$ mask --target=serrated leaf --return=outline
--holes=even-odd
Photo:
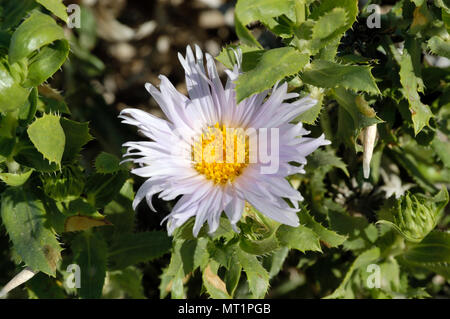
[[[6,60],[2,59],[0,61],[0,113],[4,113],[13,111],[18,109],[26,103],[31,90],[26,88],[22,87],[17,79],[12,75],[10,66]]]
[[[450,168],[450,141],[449,136],[446,135],[441,131],[437,129],[436,134],[433,140],[431,146],[432,144],[433,149],[439,157],[446,168]]]
[[[299,214],[300,223],[313,230],[319,237],[322,242],[328,247],[337,247],[344,243],[347,237],[339,234],[326,228],[321,224],[314,220],[314,219],[306,210],[302,210]]]
[[[361,148],[356,142],[361,130],[366,127],[383,122],[379,117],[373,114],[365,112],[366,114],[363,113],[361,108],[357,102],[360,97],[356,94],[342,88],[339,88],[332,90],[332,94],[339,104],[338,131],[338,137],[346,143],[350,147],[354,147],[358,152]]]
[[[84,145],[93,139],[89,132],[89,122],[84,122],[82,123],[73,121],[65,118],[61,118],[60,123],[64,131],[66,138],[66,142],[63,157],[64,160],[71,160],[75,158],[79,153]]]
[[[334,8],[333,10],[328,12],[319,18],[314,25],[312,30],[313,34],[313,39],[317,38],[318,39],[324,39],[334,34],[337,28],[343,27],[346,23],[346,11],[342,8]]]
[[[380,92],[371,73],[371,67],[367,66],[351,65],[343,65],[333,62],[322,60],[314,60],[303,72],[301,78],[305,83],[324,88],[333,88],[342,87],[356,92],[361,91],[373,94],[380,94]]]
[[[32,87],[37,86],[45,82],[49,78],[57,71],[59,70],[67,58],[69,54],[69,44],[67,40],[59,40],[43,48],[34,56],[29,60],[27,80],[23,84],[24,87]]]
[[[35,0],[39,3],[66,23],[68,19],[67,11],[66,7],[63,3],[62,0]]]
[[[432,53],[433,53],[440,56],[445,57],[450,59],[450,43],[449,39],[445,40],[438,36],[433,36],[428,42],[428,46]]]
[[[9,59],[10,65],[22,59],[30,56],[35,51],[57,40],[64,39],[64,33],[62,28],[58,26],[54,19],[49,16],[38,11],[33,11],[30,15],[16,30],[13,34],[11,39],[9,51]]]
[[[122,187],[126,181],[128,177],[128,172],[122,169],[117,172],[110,174],[99,174],[97,173],[90,175],[86,183],[84,191],[87,195],[88,202],[95,207],[100,209],[106,205],[114,199],[120,191]]]
[[[240,49],[242,53],[242,71],[246,72],[254,68],[265,51],[257,48],[245,45],[236,46],[234,45],[230,45],[224,47],[221,52],[216,58],[220,62],[225,65],[229,69],[233,69],[234,65],[238,64],[237,58],[235,53]]]
[[[106,275],[106,269],[108,250],[106,241],[101,237],[99,233],[87,232],[82,232],[73,241],[71,246],[74,256],[73,262],[80,267],[81,277],[80,287],[78,290],[78,295],[82,298],[87,299],[100,298],[102,294],[102,291]]]
[[[1,180],[8,185],[11,186],[15,187],[23,185],[29,178],[33,172],[35,170],[31,169],[26,172],[22,173],[0,173],[0,180]]]
[[[264,258],[263,263],[265,268],[268,269],[269,273],[269,277],[272,278],[276,276],[281,270],[285,260],[287,257],[289,252],[289,248],[287,247],[281,247],[275,251],[267,257]]]
[[[148,232],[125,234],[118,236],[114,243],[112,243],[109,253],[109,269],[113,270],[118,269],[122,269],[140,262],[145,262],[159,257],[168,252],[171,247],[171,239],[168,237],[166,232],[160,231]]]
[[[28,127],[27,132],[31,141],[38,151],[50,162],[60,165],[63,155],[66,142],[66,137],[63,129],[61,126],[59,116],[51,114],[45,114],[40,118],[38,118]]]
[[[376,241],[378,237],[378,231],[375,225],[370,223],[363,217],[355,217],[339,212],[328,210],[329,228],[337,233],[348,236],[347,240],[343,243],[343,247],[348,250],[359,251],[364,250],[372,246]]]
[[[253,35],[240,21],[237,15],[235,15],[235,28],[236,34],[242,43],[249,46],[256,47],[262,49],[262,48],[261,44],[257,41]]]
[[[334,57],[341,38],[346,30],[347,20],[347,11],[338,7],[326,13],[317,20],[311,27],[311,36],[310,36],[306,46],[299,46],[299,50],[309,50],[310,54],[315,54],[321,50],[325,49],[326,50],[330,49],[332,53],[330,56]],[[320,54],[321,56],[325,56],[324,54]],[[332,58],[326,60],[331,60]]]
[[[302,252],[311,251],[317,251],[322,252],[319,240],[320,238],[313,230],[305,226],[301,225],[297,227],[293,227],[285,225],[282,225],[277,231],[277,235],[278,239],[282,245],[285,245],[292,249],[296,249]]]
[[[407,251],[405,253],[402,257],[409,263],[425,268],[442,275],[447,279],[450,279],[450,234],[447,232],[437,231],[433,231],[418,244]]]
[[[423,104],[418,93],[419,85],[421,82],[414,72],[414,67],[412,57],[406,48],[405,48],[399,62],[400,66],[400,81],[402,85],[404,97],[408,100],[415,133],[417,135],[423,128],[429,124],[429,120],[433,117],[433,115],[428,105]]]
[[[18,254],[25,264],[33,270],[39,271],[55,277],[57,263],[61,260],[61,248],[57,240],[54,232],[48,228],[46,221],[46,213],[43,204],[35,195],[24,190],[18,187],[12,187],[3,192],[1,203],[1,214],[3,223],[14,246],[14,249]]]
[[[307,172],[313,172],[318,169],[331,168],[335,167],[340,169],[348,176],[350,175],[347,169],[347,165],[343,162],[341,158],[340,158],[335,155],[333,150],[318,149],[308,157],[308,162],[305,168]]]
[[[235,253],[233,253],[229,258],[230,261],[226,271],[224,280],[226,284],[226,288],[230,295],[231,296],[233,297],[240,280],[242,272],[242,267]]]
[[[282,1],[276,0],[239,0],[236,5],[235,11],[241,22],[245,25],[249,24],[250,22],[259,21],[269,26],[273,26],[274,22],[273,18],[286,14],[291,20],[295,20],[295,1],[291,0],[286,0]]]
[[[116,172],[120,169],[120,163],[119,159],[115,156],[111,154],[105,152],[101,152],[97,157],[95,161],[95,166],[97,173],[106,174],[108,174]]]
[[[258,255],[263,255],[271,252],[279,248],[279,244],[275,233],[262,239],[258,239],[254,240],[248,238],[244,236],[240,238],[240,248],[246,252],[251,254]]]
[[[14,158],[15,161],[24,166],[35,169],[36,171],[43,172],[47,173],[54,172],[60,169],[59,165],[55,163],[51,163],[46,159],[42,155],[42,154],[37,151],[33,145],[29,142],[26,144],[21,146],[20,152]]]
[[[296,122],[302,122],[304,123],[314,125],[317,120],[319,116],[322,109],[324,96],[325,96],[323,89],[312,87],[310,97],[316,100],[317,100],[317,104],[301,114],[293,121]]]
[[[161,282],[159,287],[160,291],[160,299],[165,298],[170,292],[172,299],[180,299],[185,298],[184,287],[184,280],[186,276],[184,270],[184,266],[180,252],[180,249],[184,241],[175,241],[173,250],[170,261],[168,267],[163,270],[161,277]]]
[[[314,9],[309,17],[311,19],[315,19],[316,21],[320,17],[336,8],[343,8],[347,15],[347,19],[346,24],[336,31],[340,32],[338,33],[343,33],[352,26],[355,21],[358,14],[358,0],[342,0],[338,1],[332,0],[321,0],[319,6]]]
[[[271,88],[276,82],[283,79],[288,76],[298,73],[309,61],[309,56],[301,53],[292,47],[284,47],[267,51],[262,55],[255,68],[239,76],[236,82],[237,101],[240,102],[244,99],[256,93],[259,93]]]
[[[236,255],[243,269],[247,276],[249,288],[254,298],[263,298],[266,294],[268,290],[269,286],[269,275],[268,273],[261,264],[261,263],[256,256],[247,253],[238,248],[236,250]]]
[[[113,200],[109,204],[104,207],[103,212],[107,219],[115,226],[110,228],[103,228],[102,231],[104,233],[112,233],[111,236],[115,236],[121,233],[129,233],[133,231],[135,224],[135,213],[132,207],[132,203],[135,195],[133,189],[133,184],[131,180],[127,180],[125,184],[122,187],[120,191]]]
[[[221,278],[217,275],[218,265],[217,263],[213,262],[208,264],[204,270],[202,275],[203,283],[205,286],[208,293],[212,298],[217,299],[229,299],[232,297],[227,293],[226,285]]]

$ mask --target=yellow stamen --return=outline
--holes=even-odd
[[[194,168],[200,173],[206,176],[206,178],[211,180],[216,184],[225,184],[229,181],[232,182],[236,177],[240,175],[249,162],[249,142],[242,129],[237,129],[227,128],[223,125],[221,130],[219,123],[217,123],[213,126],[209,126],[201,136],[199,141],[195,141],[192,146],[192,155],[194,163]]]

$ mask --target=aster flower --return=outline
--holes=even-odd
[[[303,137],[310,133],[303,128],[301,123],[290,124],[296,117],[315,105],[317,101],[310,98],[298,99],[291,103],[286,101],[298,98],[298,93],[287,93],[287,84],[277,85],[271,90],[254,95],[237,104],[234,81],[239,77],[241,53],[236,51],[237,63],[232,70],[226,70],[228,78],[225,88],[221,83],[213,57],[206,53],[206,70],[202,51],[196,45],[194,53],[188,45],[186,56],[178,55],[186,74],[186,81],[189,98],[178,92],[167,78],[161,74],[159,90],[147,82],[146,88],[162,109],[168,120],[158,118],[141,110],[129,108],[122,111],[120,115],[124,123],[137,126],[140,132],[152,141],[130,142],[123,144],[128,148],[125,157],[139,165],[132,173],[147,179],[137,192],[133,204],[134,210],[144,197],[153,212],[152,197],[158,193],[163,200],[172,200],[182,195],[171,212],[164,220],[168,219],[167,227],[170,234],[189,219],[195,217],[193,233],[196,237],[204,223],[208,223],[210,233],[216,232],[221,216],[224,211],[235,231],[247,202],[263,214],[278,222],[296,227],[300,224],[297,215],[299,201],[303,200],[301,194],[290,185],[285,177],[298,173],[304,173],[303,167],[307,156],[320,146],[329,144],[322,134],[319,138]],[[256,139],[261,142],[268,139],[266,154],[276,155],[276,169],[268,169],[267,158],[260,158],[254,149]]]

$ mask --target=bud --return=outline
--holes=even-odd
[[[58,201],[70,201],[79,198],[83,191],[85,182],[84,181],[84,176],[80,168],[76,166],[70,165],[68,166],[64,166],[60,172],[58,172],[54,175],[45,175],[41,177],[42,182],[44,191],[46,195]]]
[[[436,226],[441,213],[448,202],[449,198],[448,191],[444,188],[435,196],[431,197],[420,194],[415,195],[408,193],[397,200],[392,199],[379,211],[378,215],[381,220],[378,223],[388,224],[398,231],[406,240],[418,243],[432,231]]]

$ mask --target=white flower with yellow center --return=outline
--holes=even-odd
[[[217,230],[222,212],[226,214],[234,229],[242,215],[246,201],[263,214],[278,222],[296,227],[300,224],[297,215],[299,201],[303,200],[301,194],[290,185],[285,177],[302,172],[307,156],[320,146],[330,144],[323,135],[318,138],[302,137],[310,133],[303,128],[301,123],[290,124],[296,117],[316,104],[315,100],[308,98],[298,99],[290,103],[285,101],[298,98],[298,93],[287,93],[287,84],[277,85],[270,91],[254,95],[237,104],[234,82],[240,74],[240,53],[236,53],[238,62],[233,71],[227,70],[228,80],[224,89],[218,75],[213,57],[206,53],[206,71],[202,52],[196,45],[195,55],[189,46],[185,58],[179,54],[179,59],[186,72],[186,81],[189,98],[179,93],[165,76],[160,76],[161,82],[159,90],[150,84],[146,84],[146,88],[160,106],[168,121],[156,117],[139,109],[124,109],[120,115],[124,123],[137,126],[140,132],[153,141],[129,142],[123,145],[128,148],[125,156],[140,166],[131,172],[148,180],[138,190],[133,204],[134,209],[144,197],[150,208],[155,211],[151,201],[154,193],[164,200],[172,200],[182,195],[169,215],[167,227],[169,234],[195,215],[193,233],[195,237],[207,220],[210,234]]]

